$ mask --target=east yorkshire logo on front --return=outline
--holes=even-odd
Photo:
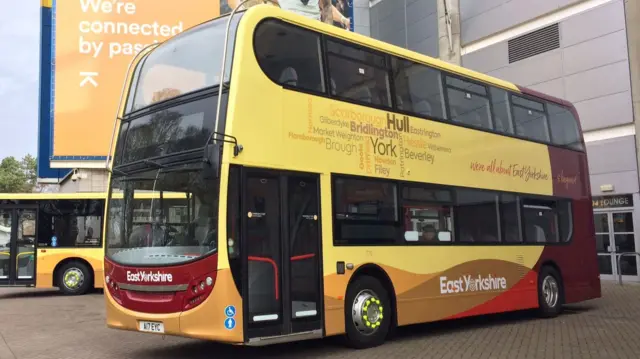
[[[507,289],[507,282],[505,277],[494,277],[491,275],[484,277],[480,275],[473,277],[470,275],[463,275],[458,279],[450,280],[445,276],[440,276],[440,290],[441,294],[459,293],[468,292],[503,290]]]
[[[127,271],[127,281],[130,282],[173,282],[172,274],[168,273],[163,273],[159,271],[155,272],[149,272],[143,271],[135,272]]]

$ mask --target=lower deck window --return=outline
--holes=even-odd
[[[456,218],[457,238],[459,242],[468,243],[492,243],[499,242],[498,207],[498,198],[496,193],[492,192],[465,189],[461,189],[456,192]]]
[[[97,247],[102,245],[102,213],[103,209],[102,202],[97,200],[51,200],[43,201],[40,205],[38,219],[39,223],[38,228],[38,245],[42,247]]]
[[[404,239],[406,242],[431,243],[450,242],[453,225],[452,218],[452,196],[451,191],[435,187],[412,185],[402,185],[402,206],[404,225]]]
[[[484,190],[371,179],[336,177],[333,183],[334,221],[334,243],[338,245],[379,245],[444,244],[476,245],[532,243],[548,244],[570,241],[572,233],[571,201],[566,199],[521,195]]]
[[[561,241],[559,208],[561,205],[555,201],[539,200],[533,200],[529,199],[524,201],[522,208],[524,235],[526,242],[531,243],[556,243]]]
[[[398,235],[397,221],[398,217],[397,194],[397,185],[389,182],[344,178],[339,178],[334,183],[334,195],[336,226],[335,230],[337,234],[338,242],[354,244],[359,243],[367,244],[372,243],[394,243]]]

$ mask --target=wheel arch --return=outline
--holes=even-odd
[[[73,262],[77,262],[81,263],[87,267],[90,271],[89,276],[90,274],[90,281],[91,287],[94,287],[95,279],[95,270],[91,264],[85,259],[80,257],[69,257],[62,260],[56,265],[53,271],[53,283],[52,281],[54,287],[59,287],[61,283],[58,283],[59,273],[63,266],[69,263]]]
[[[550,259],[543,261],[540,267],[540,273],[544,267],[549,267],[555,270],[560,278],[559,277],[560,283],[560,298],[562,303],[564,304],[565,300],[565,282],[562,271],[555,261],[554,261]],[[540,280],[540,278],[537,279]]]
[[[392,308],[392,323],[393,327],[397,327],[397,301],[395,289],[391,280],[387,272],[378,265],[373,263],[368,263],[358,267],[350,278],[345,291],[345,299],[346,297],[346,291],[352,283],[360,277],[365,276],[369,276],[378,280],[388,293]],[[347,305],[345,302],[345,308]]]

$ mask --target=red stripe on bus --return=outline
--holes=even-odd
[[[255,261],[269,263],[273,266],[274,273],[275,279],[274,277],[275,298],[277,300],[279,299],[278,276],[278,269],[277,265],[273,259],[263,257],[249,256],[248,259],[250,261]]]
[[[307,259],[315,257],[315,254],[313,253],[309,254],[306,254],[302,255],[294,256],[290,258],[291,261],[295,261]]]

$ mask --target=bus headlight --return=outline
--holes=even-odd
[[[213,273],[208,273],[198,278],[195,278],[189,283],[190,291],[185,292],[185,294],[183,306],[183,310],[189,310],[194,308],[203,302],[211,293],[215,284],[216,272],[211,272]]]

